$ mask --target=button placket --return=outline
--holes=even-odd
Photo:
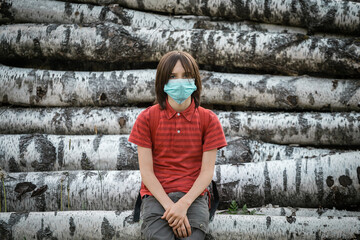
[[[179,120],[179,118],[178,118],[180,115],[180,113],[175,114],[177,115],[177,120],[176,118],[177,121],[176,122],[180,121]],[[180,129],[178,129],[176,130],[179,135],[181,133]],[[176,129],[178,125],[179,127],[179,124],[177,124]]]

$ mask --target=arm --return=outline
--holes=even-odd
[[[165,212],[162,218],[166,218],[168,221],[171,227],[177,228],[183,223],[184,219],[184,214],[186,217],[187,210],[195,199],[198,197],[211,182],[213,175],[215,164],[216,158],[217,148],[204,152],[203,151],[202,164],[200,174],[189,191],[177,202],[168,209]]]

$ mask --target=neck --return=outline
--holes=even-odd
[[[186,109],[190,106],[191,102],[191,96],[186,99],[182,104],[179,104],[173,99],[169,96],[168,97],[168,101],[170,105],[175,111],[180,112],[184,111]]]

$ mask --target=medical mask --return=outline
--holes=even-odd
[[[195,79],[193,78],[191,79],[170,79],[166,85],[165,83],[164,90],[165,92],[179,104],[182,104],[193,92],[197,90],[197,88],[195,84]]]

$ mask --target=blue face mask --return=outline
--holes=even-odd
[[[164,90],[165,92],[179,104],[182,104],[193,92],[197,90],[197,88],[195,84],[195,79],[193,78],[191,79],[170,79],[166,85],[165,83]]]

